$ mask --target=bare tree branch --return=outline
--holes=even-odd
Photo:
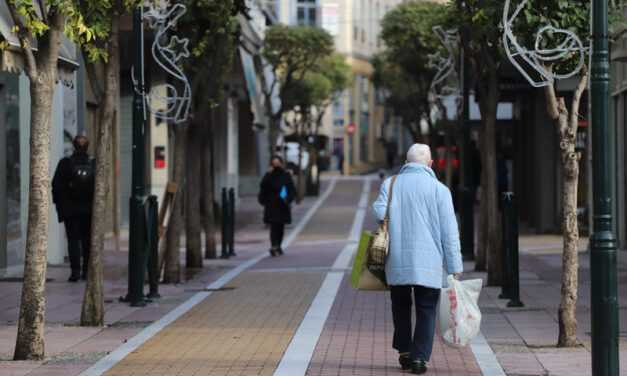
[[[553,120],[557,120],[559,117],[559,105],[557,96],[555,88],[553,84],[545,86],[545,93],[547,100],[547,110],[549,117]],[[544,67],[548,72],[552,72],[552,65],[548,65]]]
[[[104,90],[100,84],[100,79],[96,70],[96,64],[91,62],[85,62],[85,67],[88,79],[97,103],[99,106],[102,101]]]
[[[45,12],[45,8],[41,0],[37,0],[37,5],[39,8],[43,22],[47,24],[49,21],[47,13]]]
[[[28,28],[24,24],[13,2],[7,1],[6,4],[9,9],[14,24],[18,29],[17,34],[20,45],[26,64],[26,72],[30,80],[34,80],[38,75],[37,63],[32,48],[32,35]]]
[[[570,122],[571,130],[575,135],[578,127],[579,111],[581,99],[583,94],[587,87],[588,79],[588,71],[587,66],[584,65],[582,72],[583,72],[578,83],[578,85],[574,93],[572,101],[571,116]]]

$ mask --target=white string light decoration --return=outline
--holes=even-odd
[[[574,33],[568,30],[556,28],[550,25],[543,26],[537,31],[533,51],[521,46],[513,32],[512,27],[517,17],[527,4],[529,0],[523,0],[510,16],[510,0],[506,0],[503,15],[503,43],[507,56],[511,62],[533,87],[543,87],[554,84],[556,80],[566,79],[577,75],[584,66],[586,59],[586,52],[590,49],[584,46],[580,38]],[[561,74],[547,69],[547,65],[558,63],[573,57],[577,58],[577,65],[569,72]],[[555,48],[542,48],[543,42],[548,35],[561,41]],[[523,62],[539,75],[536,79],[532,77],[532,73],[523,67]]]
[[[457,81],[457,74],[455,64],[455,49],[459,41],[458,31],[455,29],[445,30],[440,26],[434,26],[433,30],[440,41],[445,48],[446,56],[442,55],[441,50],[429,56],[429,67],[436,69],[436,73],[431,83],[430,88],[431,92],[438,98],[450,95],[459,95],[459,88],[454,86],[450,86],[451,81]]]
[[[188,79],[179,65],[180,60],[190,56],[188,48],[189,38],[180,39],[175,35],[169,35],[175,27],[177,22],[186,12],[186,7],[179,3],[169,7],[167,2],[160,6],[155,4],[157,2],[151,2],[149,8],[143,15],[143,19],[147,21],[150,28],[156,31],[151,50],[154,61],[167,73],[170,79],[165,85],[166,95],[161,94],[157,88],[152,88],[150,93],[140,93],[145,99],[149,111],[160,119],[172,121],[177,124],[186,121],[189,115],[191,104],[191,86]],[[137,82],[133,76],[134,83],[137,91]],[[182,93],[178,92],[182,89]]]

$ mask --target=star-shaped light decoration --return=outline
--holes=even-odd
[[[186,58],[190,56],[190,53],[188,48],[189,40],[188,38],[181,39],[176,36],[172,36],[168,45],[164,48],[164,52],[168,53],[171,57],[172,61],[176,63],[182,58]]]

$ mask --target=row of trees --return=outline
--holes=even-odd
[[[116,98],[119,92],[119,21],[145,2],[137,0],[55,0],[44,3],[27,0],[8,0],[8,4],[25,61],[25,71],[30,81],[31,109],[30,153],[30,188],[24,276],[14,360],[38,360],[44,357],[45,288],[48,240],[50,132],[53,97],[58,74],[57,65],[61,40],[64,35],[77,44],[85,57],[87,71],[99,104],[94,144],[97,166],[89,270],[81,316],[81,326],[102,326],[104,322],[103,264],[106,198],[108,178],[112,174],[110,157],[112,144],[111,135],[116,119]],[[219,113],[239,42],[239,17],[247,14],[245,0],[185,0],[188,12],[177,22],[178,34],[190,40],[191,57],[184,60],[183,66],[192,86],[192,107],[188,122],[169,126],[174,140],[173,180],[178,189],[163,247],[164,283],[179,283],[181,278],[180,249],[183,232],[186,240],[186,268],[201,268],[204,258],[216,258],[212,152],[212,130],[220,126]],[[317,133],[323,114],[337,93],[349,84],[349,70],[342,57],[334,53],[332,36],[317,28],[274,26],[268,30],[262,56],[257,57],[274,72],[275,81],[264,83],[271,145],[275,144],[284,118],[299,119],[287,123],[300,138]],[[277,92],[282,103],[278,109],[272,107],[272,96]]]
[[[273,82],[264,85],[267,116],[270,120],[269,142],[272,148],[276,144],[282,125],[297,138],[300,148],[297,182],[297,191],[302,195],[304,182],[302,160],[302,153],[307,147],[312,158],[310,165],[317,166],[317,152],[314,145],[306,141],[309,136],[317,136],[324,116],[329,106],[334,100],[350,83],[350,69],[343,56],[334,51],[334,42],[332,36],[323,29],[305,26],[290,27],[276,24],[267,31],[262,54],[264,59],[272,68],[275,78]],[[277,89],[281,104],[277,110],[272,107],[272,95]]]
[[[72,39],[83,50],[86,57],[90,78],[96,82],[103,82],[102,90],[96,93],[100,102],[97,128],[96,157],[98,165],[96,173],[96,201],[93,224],[92,255],[89,267],[90,271],[81,318],[81,323],[102,325],[102,278],[103,222],[105,205],[106,183],[110,164],[107,158],[115,110],[114,99],[118,91],[119,17],[141,3],[133,0],[91,1],[56,0],[43,3],[24,0],[9,0],[7,4],[15,26],[12,31],[17,35],[25,63],[24,70],[30,81],[31,108],[30,113],[30,182],[24,276],[14,360],[42,359],[44,354],[45,288],[48,241],[50,135],[53,97],[58,74],[57,64],[61,41],[64,34]]]
[[[420,121],[428,121],[431,129],[437,125],[430,123],[433,106],[438,106],[430,92],[430,83],[435,73],[426,57],[442,49],[431,27],[440,25],[445,29],[457,29],[460,36],[460,47],[466,58],[465,72],[469,72],[471,85],[478,100],[481,114],[480,140],[481,166],[481,201],[478,245],[476,255],[476,269],[488,271],[488,285],[501,285],[503,277],[498,200],[496,156],[496,133],[497,111],[500,95],[500,80],[503,68],[510,64],[504,51],[502,25],[504,1],[500,0],[457,0],[446,5],[427,2],[408,2],[388,13],[383,20],[381,36],[386,45],[386,50],[374,60],[376,84],[388,92],[387,103],[401,119],[416,141],[424,141],[424,136],[420,131]],[[588,84],[588,67],[584,66],[578,77],[578,82],[569,102],[556,90],[554,81],[544,88],[547,111],[557,128],[561,158],[563,185],[562,199],[564,244],[563,254],[562,295],[559,311],[559,331],[558,346],[575,346],[577,321],[575,315],[578,287],[578,259],[577,190],[580,154],[575,150],[576,137],[582,96]],[[589,35],[590,1],[555,1],[529,0],[514,26],[519,43],[533,50],[540,28],[547,25],[572,31],[583,39]],[[544,67],[547,71],[569,71],[576,63],[577,53],[573,52],[558,61],[547,61]],[[546,50],[564,43],[564,35],[549,32],[541,36],[539,48]],[[522,1],[514,0],[512,9]]]

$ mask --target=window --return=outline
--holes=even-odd
[[[337,94],[336,100],[334,101],[333,106],[333,111],[334,125],[337,126],[344,126],[344,93],[340,93],[342,94]]]
[[[297,25],[315,26],[317,23],[317,17],[316,0],[297,0]]]

